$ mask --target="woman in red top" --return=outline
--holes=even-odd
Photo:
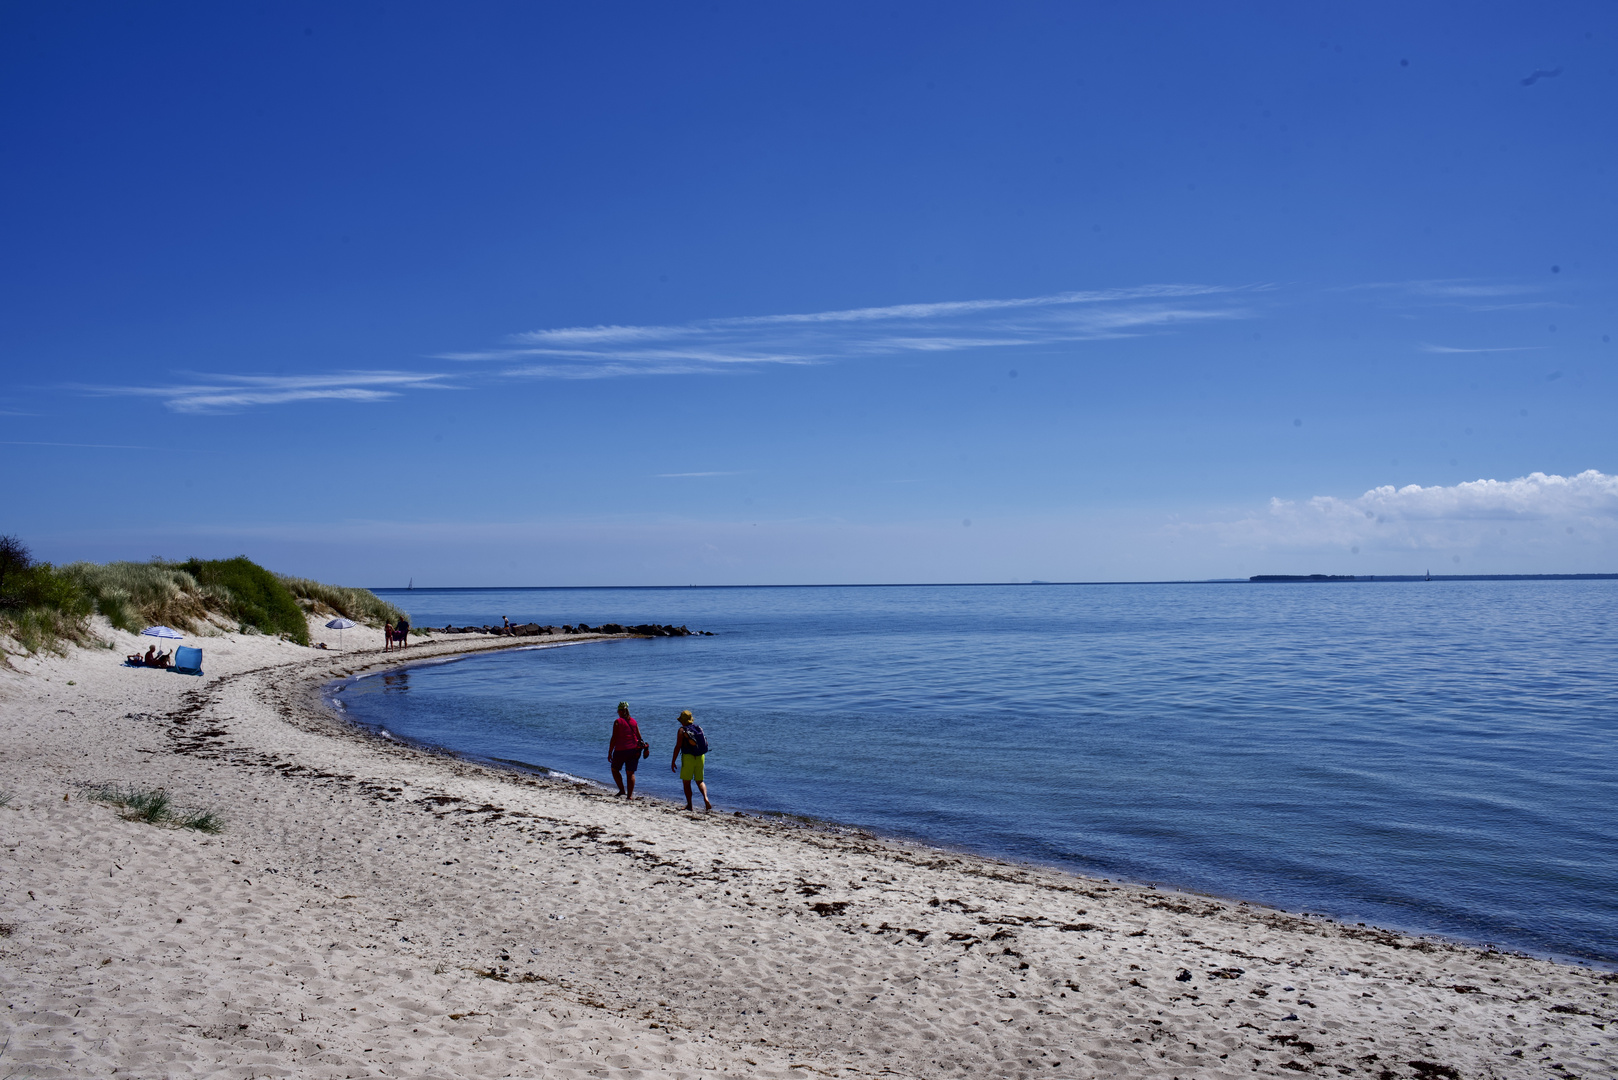
[[[649,754],[640,734],[637,723],[630,715],[626,701],[618,704],[618,716],[614,723],[608,747],[608,757],[613,778],[620,794],[632,800],[635,786],[635,773],[644,751]],[[628,775],[627,790],[622,774],[624,770]]]

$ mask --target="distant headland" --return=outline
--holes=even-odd
[[[1562,580],[1618,580],[1618,573],[1582,573],[1578,574],[1504,574],[1396,575],[1254,575],[1247,579],[1251,583],[1301,583],[1447,581],[1539,581]]]

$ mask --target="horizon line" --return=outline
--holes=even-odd
[[[1523,573],[1432,574],[1332,575],[1332,581],[1311,582],[1308,575],[1253,575],[1241,578],[1062,581],[907,582],[845,583],[730,584],[635,585],[425,586],[418,590],[411,586],[370,586],[371,592],[485,591],[640,590],[733,589],[1012,587],[1213,584],[1354,583],[1488,580],[1618,580],[1618,572]],[[1259,581],[1254,578],[1295,578],[1297,582]]]

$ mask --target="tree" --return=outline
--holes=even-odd
[[[0,539],[0,603],[3,603],[7,595],[6,586],[8,577],[14,587],[33,563],[29,549],[15,535],[2,535]]]

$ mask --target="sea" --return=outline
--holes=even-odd
[[[684,801],[669,764],[678,711],[690,708],[708,737],[707,782],[717,810],[810,818],[959,850],[1609,967],[1618,959],[1618,580],[1050,585],[376,590],[423,626],[514,623],[681,624],[713,635],[534,647],[416,665],[331,686],[330,698],[354,723],[482,760],[611,784],[605,750],[617,702],[627,700],[653,750],[638,773],[641,793]]]

